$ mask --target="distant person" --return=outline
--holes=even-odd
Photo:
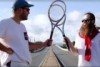
[[[96,29],[95,22],[95,15],[93,13],[89,12],[87,13],[85,13],[83,17],[82,24],[81,28],[80,28],[79,32],[76,37],[75,43],[75,47],[74,47],[69,39],[69,38],[66,37],[67,40],[70,47],[70,51],[73,52],[73,53],[78,55],[78,67],[97,67],[98,66],[99,67],[100,65],[100,57],[99,59],[100,55],[100,34],[98,30]]]
[[[21,22],[21,21],[26,20],[27,20],[27,18],[30,12],[30,9],[28,9],[34,5],[28,3],[27,1],[23,0],[16,0],[16,1],[13,6],[13,8],[14,16],[10,18],[6,19],[0,21],[0,67],[29,67],[30,63],[31,65],[32,58],[30,52],[30,50],[32,50],[43,47],[48,47],[48,43],[50,47],[51,43],[52,45],[52,40],[48,39],[44,42],[40,42],[34,43],[28,41],[28,37],[27,32],[25,27]],[[7,15],[5,14],[4,14],[5,16]]]

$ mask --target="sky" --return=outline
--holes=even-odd
[[[23,21],[22,22],[25,26],[28,32],[29,37],[30,41],[44,41],[50,37],[51,28],[50,21],[48,17],[48,10],[51,4],[54,0],[27,0],[29,3],[34,4],[34,5],[35,6],[30,8],[30,13],[28,19],[29,20]],[[83,17],[84,13],[89,12],[91,12],[95,14],[96,18],[96,26],[100,26],[100,1],[98,0],[63,0],[66,4],[67,8],[66,6],[66,16],[65,29],[64,29],[66,36],[70,38],[71,41],[74,41],[75,39],[76,34],[77,34],[79,29],[81,25],[82,15]],[[0,0],[0,20],[8,18],[13,16],[13,11],[12,9],[13,3],[16,1],[14,0]],[[61,32],[57,29],[55,29],[53,37],[53,42],[56,43],[61,43],[63,42],[63,38]]]

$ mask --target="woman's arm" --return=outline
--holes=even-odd
[[[71,52],[75,54],[78,54],[78,49],[73,46],[75,45],[73,45],[68,37],[65,37],[65,40],[68,40],[66,41],[67,43],[65,44],[68,44]]]

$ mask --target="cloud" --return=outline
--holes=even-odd
[[[68,20],[75,21],[79,20],[79,17],[81,17],[81,13],[78,11],[73,11],[69,13],[68,14]]]
[[[48,25],[49,20],[48,17],[48,16],[41,14],[42,15],[38,15],[34,17],[34,23],[35,21],[34,25],[38,25],[44,27],[46,27],[42,25]]]
[[[100,27],[100,12],[95,14],[96,18],[96,26]]]
[[[35,15],[37,16],[33,17],[33,19],[28,20],[21,23],[25,23],[23,24],[25,25],[29,35],[31,38],[35,38],[37,40],[42,40],[43,41],[47,39],[48,37],[49,39],[50,29],[51,29],[50,22],[47,16],[43,14],[38,14],[40,15]]]
[[[48,37],[49,39],[50,35],[51,27],[50,22],[47,15],[43,14],[39,14],[34,17],[32,18],[34,19],[30,19],[24,22],[25,25],[27,29],[29,35],[32,40],[39,41],[45,41]],[[65,25],[65,32],[66,36],[68,36],[71,40],[72,41],[76,40],[75,39],[76,34],[77,34],[80,27],[82,23],[81,22],[83,14],[81,12],[77,11],[71,11],[73,12],[69,12],[67,15],[67,17]],[[63,38],[61,32],[57,29],[55,29],[53,36],[53,42],[55,43],[59,43],[63,42]],[[96,19],[96,25],[99,25],[100,27],[100,22],[99,24],[100,19],[97,18],[100,18],[100,13],[97,13],[95,14],[96,16],[97,21]]]
[[[2,10],[0,12],[0,19],[3,19],[11,17],[13,15],[12,10],[11,8],[2,8]]]
[[[67,37],[68,36],[71,40],[72,41],[76,40],[75,39],[75,37],[81,25],[82,13],[79,13],[81,12],[74,10],[76,11],[69,12],[67,15],[66,23],[65,28],[65,32]]]
[[[35,41],[33,40],[37,41],[41,40],[42,41],[47,40],[45,39],[49,38],[51,29],[51,25],[49,20],[47,14],[43,14],[43,13],[47,12],[45,8],[49,8],[48,7],[48,4],[50,3],[45,3],[47,4],[43,3],[43,4],[39,2],[34,2],[34,3],[36,7],[33,7],[35,8],[31,10],[32,12],[32,14],[30,15],[28,20],[26,21],[21,22],[25,25],[28,32],[28,34],[30,38],[30,40]],[[67,15],[65,26],[65,32],[66,36],[68,36],[71,40],[72,42],[75,38],[75,36],[78,31],[80,27],[83,14],[83,13],[80,12],[84,12],[84,10],[80,11],[82,10],[80,8],[79,11],[75,10],[74,9],[76,9],[76,8],[73,9],[74,8],[71,6],[72,8],[70,8],[74,10],[71,11],[65,14]],[[0,4],[1,8],[0,15],[0,20],[4,18],[8,18],[8,17],[12,16],[12,5],[10,4],[13,4],[13,1],[9,2],[10,1],[4,1],[6,2],[1,1]],[[54,42],[62,42],[63,40],[61,32],[57,29],[55,29],[53,37]],[[96,13],[95,12],[96,18],[96,26],[100,26],[100,12]],[[40,7],[41,5],[44,6],[43,10],[41,10],[37,8],[38,6]],[[29,2],[29,3],[33,3],[31,0]],[[36,10],[35,14],[34,11],[34,10]],[[85,8],[85,12],[86,12],[86,8]],[[96,8],[95,11],[97,10],[98,11]],[[40,14],[38,13],[42,13]],[[46,4],[46,7],[45,6]],[[40,12],[39,11],[40,10]]]

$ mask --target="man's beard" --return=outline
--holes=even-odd
[[[24,13],[20,15],[20,19],[23,20],[27,20],[27,17]]]

